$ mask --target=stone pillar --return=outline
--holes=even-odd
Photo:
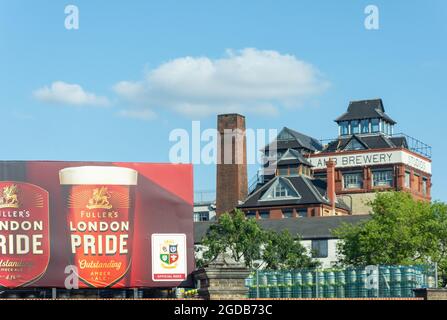
[[[230,300],[228,299],[235,300],[246,299],[248,294],[248,289],[245,285],[245,280],[249,275],[249,269],[243,264],[232,262],[227,262],[228,259],[219,256],[216,260],[205,267],[197,270],[193,273],[194,280],[198,282],[198,293],[201,298],[212,300]]]
[[[423,289],[414,289],[416,299],[417,298],[422,298],[425,300],[447,300],[447,289],[444,288],[440,289],[435,289],[425,288]]]

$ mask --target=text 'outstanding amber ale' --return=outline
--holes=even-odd
[[[70,248],[73,259],[73,264],[77,267],[80,281],[80,287],[93,287],[97,288],[118,287],[129,287],[129,275],[132,257],[132,243],[135,188],[137,184],[138,172],[128,168],[105,166],[86,166],[62,169],[59,174],[60,182],[64,189],[68,228],[70,239]]]

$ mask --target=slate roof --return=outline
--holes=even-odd
[[[354,225],[368,221],[371,217],[368,215],[353,215],[351,216],[342,216],[320,217],[300,218],[272,220],[274,219],[257,220],[257,223],[265,230],[280,232],[287,229],[292,235],[300,235],[303,240],[322,239],[333,239],[337,238],[331,232],[345,223]],[[194,230],[195,244],[200,244],[203,238],[209,230],[210,226],[217,222],[194,222]]]
[[[355,135],[348,137],[343,137],[338,139],[331,142],[324,148],[323,152],[333,152],[340,151],[344,150],[348,143],[353,139],[357,139],[361,144],[365,146],[365,149],[383,149],[403,147],[404,148],[409,148],[405,137],[389,137],[382,134],[374,134],[376,135],[362,136]]]
[[[392,124],[396,124],[396,122],[389,117],[385,112],[382,99],[374,99],[372,100],[366,100],[354,101],[350,102],[347,112],[342,115],[335,120],[337,122],[354,120],[358,120],[374,118],[379,118],[384,119]]]
[[[270,207],[289,205],[300,205],[321,204],[330,205],[330,203],[326,196],[327,184],[325,180],[319,179],[313,179],[302,175],[296,176],[277,176],[265,184],[257,187],[247,198],[244,203],[238,206],[238,208],[247,208]],[[299,194],[301,198],[294,198],[268,201],[264,200],[260,201],[263,196],[278,179],[282,179],[296,190]],[[341,199],[337,199],[336,207],[350,211],[350,208]]]
[[[276,141],[277,146],[275,147],[279,150],[292,149],[298,149],[303,148],[312,151],[321,151],[322,147],[321,143],[316,139],[286,127],[284,127],[281,132],[285,130],[295,139],[287,141],[279,140]],[[266,151],[270,148],[271,144],[269,144],[262,149]]]

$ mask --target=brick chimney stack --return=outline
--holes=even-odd
[[[335,191],[335,167],[336,163],[333,159],[329,159],[326,163],[327,169],[327,195],[333,211],[335,213],[336,194]]]
[[[245,123],[245,117],[238,114],[226,114],[218,116],[217,124],[219,136],[218,143],[216,191],[216,214],[219,215],[223,213],[232,211],[237,205],[247,197],[248,191],[247,166]]]

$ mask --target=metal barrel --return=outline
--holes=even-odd
[[[344,285],[338,284],[340,285],[336,286],[336,297],[339,298],[345,298],[345,289]]]
[[[280,293],[282,293],[281,297],[284,298],[291,298],[292,296],[292,287],[290,286],[286,285],[282,287],[282,292]]]
[[[301,285],[295,284],[292,288],[292,297],[295,298],[302,298],[302,289]]]
[[[391,293],[391,291],[390,287],[384,286],[380,286],[379,289],[379,297],[383,298],[387,298],[391,296],[390,291]]]
[[[318,271],[315,273],[316,279],[315,283],[316,283],[320,286],[326,285],[325,284],[326,282],[325,277],[325,273],[322,271]]]
[[[263,285],[264,286],[268,285],[268,282],[267,275],[263,272],[258,275],[259,279],[259,285]]]
[[[400,267],[392,267],[391,270],[391,283],[401,283],[402,279],[402,275],[401,272]]]
[[[308,271],[307,271],[303,273],[302,277],[303,285],[306,285],[311,286],[313,283],[313,276],[312,272]]]
[[[346,283],[351,284],[352,284],[356,283],[357,277],[356,278],[356,273],[355,269],[346,269],[345,273],[346,275]]]
[[[296,286],[297,285],[301,286],[303,284],[303,280],[302,277],[301,272],[297,271],[294,271],[293,276],[293,284]]]
[[[336,290],[334,285],[325,285],[324,288],[324,297],[327,298],[335,298]]]
[[[313,296],[313,291],[311,286],[303,286],[302,291],[302,297],[305,298],[312,298]]]
[[[382,284],[382,283],[384,284],[388,283],[389,284],[391,280],[390,275],[390,270],[388,266],[380,266],[379,269],[379,283]]]
[[[357,286],[356,284],[357,290],[357,297],[361,298],[365,298],[368,297],[367,280],[367,275],[366,270],[362,268],[357,270]]]
[[[325,276],[326,284],[329,285],[335,285],[336,283],[335,273],[332,271],[330,270],[325,272]]]
[[[249,290],[248,297],[251,298],[257,298],[257,287],[250,287]]]
[[[402,284],[401,289],[401,296],[407,298],[409,298],[414,297],[414,293],[413,289],[415,289],[415,284],[410,282],[406,282]]]
[[[339,285],[345,285],[346,283],[346,279],[344,271],[337,271],[335,274],[336,280],[336,284]]]
[[[277,283],[278,285],[282,285],[285,284],[285,280],[284,273],[282,271],[278,271],[276,274],[277,279]]]
[[[403,282],[410,283],[416,282],[415,278],[415,272],[413,268],[409,267],[403,267],[401,268],[402,280]]]
[[[284,277],[284,284],[288,286],[292,286],[293,282],[292,276],[291,272],[285,272]]]
[[[402,293],[401,286],[400,282],[395,282],[392,284],[391,291],[391,297],[396,298],[398,298],[402,297]]]
[[[270,298],[280,298],[281,296],[280,290],[279,287],[275,286],[273,286],[269,288]]]
[[[270,298],[270,288],[265,286],[259,288],[259,298]]]
[[[273,272],[269,272],[271,273],[268,273],[267,277],[268,285],[271,286],[276,286],[278,284],[276,274]]]

